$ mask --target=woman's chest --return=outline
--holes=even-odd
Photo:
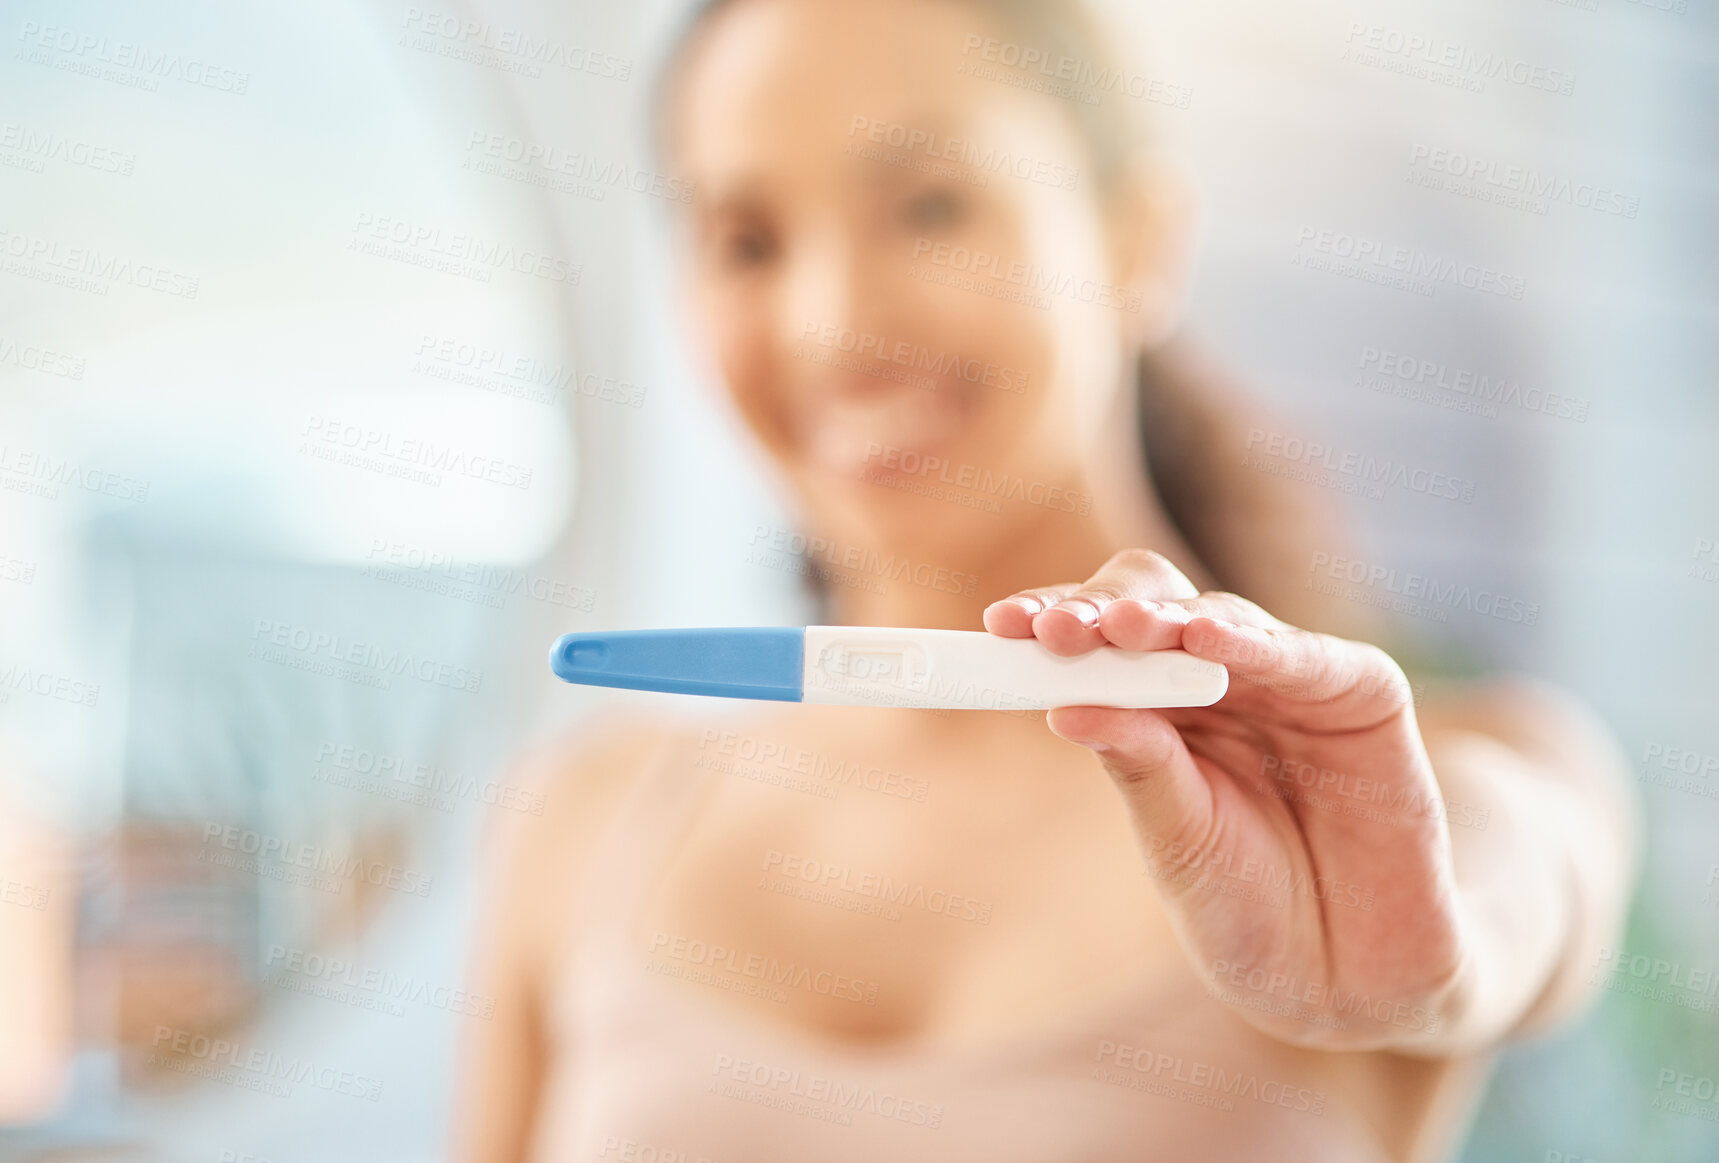
[[[1165,921],[1122,806],[1099,772],[1064,771],[1073,787],[1035,798],[1016,783],[934,777],[923,799],[878,792],[818,798],[745,772],[707,768],[663,784],[700,789],[646,824],[619,830],[637,849],[606,864],[612,919],[595,945],[618,950],[620,959],[581,958],[558,1002],[561,1084],[586,1116],[548,1132],[549,1158],[577,1139],[588,1152],[630,1139],[713,1159],[770,1157],[761,1144],[781,1144],[784,1158],[977,1157],[997,1159],[1298,1158],[1377,1159],[1355,1127],[1420,1087],[1334,1068],[1329,1056],[1291,1048],[1262,1035],[1205,992]]]
[[[765,1021],[841,1042],[976,1044],[1013,1029],[1041,1025],[1102,998],[1146,990],[1200,992],[1160,908],[1120,803],[1106,786],[1079,786],[1036,803],[986,803],[983,783],[943,781],[939,797],[890,803],[878,797],[796,803],[717,780],[644,887],[626,939],[634,956],[651,959],[720,1006],[748,1011]]]

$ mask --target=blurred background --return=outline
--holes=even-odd
[[[301,1160],[440,1159],[462,1031],[492,1001],[467,992],[476,844],[501,813],[541,809],[511,765],[523,750],[620,700],[552,681],[544,655],[554,635],[581,628],[802,622],[811,614],[798,578],[757,551],[791,521],[684,342],[668,263],[674,208],[647,135],[650,88],[682,4],[316,0],[284,6],[11,0],[0,30],[0,592],[0,1159]],[[1553,678],[1599,707],[1630,751],[1651,830],[1621,971],[1581,1027],[1506,1053],[1461,1157],[1466,1161],[1719,1159],[1719,1122],[1650,1108],[1664,1071],[1719,1077],[1719,135],[1719,12],[1706,0],[1466,0],[1460,4],[1138,0],[1112,7],[1160,83],[1137,97],[1197,183],[1202,214],[1190,326],[1301,439],[1445,473],[1473,488],[1469,504],[1398,488],[1344,497],[1364,566],[1310,560],[1307,579],[1383,612],[1406,658]],[[163,1065],[162,1029],[315,1064],[316,1079],[272,1091]],[[1386,569],[1509,596],[1507,616],[1394,594]],[[1399,246],[1455,276],[1372,282],[1354,256]],[[1415,44],[1510,59],[1509,70],[1480,79],[1427,65]],[[619,182],[553,181],[522,157],[580,153]]]

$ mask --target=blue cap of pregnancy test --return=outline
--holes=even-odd
[[[784,701],[802,701],[805,627],[762,627],[623,631],[564,635],[555,641],[548,658],[556,676],[570,683],[682,694]]]

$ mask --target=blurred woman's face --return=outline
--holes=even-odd
[[[1116,385],[1126,338],[1141,319],[1138,284],[1119,286],[1125,275],[1093,185],[1090,158],[1061,100],[971,75],[985,41],[1002,37],[978,9],[954,0],[737,0],[704,29],[676,89],[672,123],[678,167],[695,185],[691,289],[698,326],[743,417],[797,485],[828,496],[833,488],[870,506],[902,505],[910,496],[864,483],[863,473],[937,456],[946,465],[1060,483],[1079,476],[1080,456]]]

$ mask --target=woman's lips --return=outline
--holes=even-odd
[[[933,452],[953,441],[969,420],[956,391],[942,384],[930,390],[912,386],[866,384],[861,390],[837,389],[807,393],[801,419],[803,446],[812,464],[831,473],[857,475],[870,458],[876,458],[881,448]]]

